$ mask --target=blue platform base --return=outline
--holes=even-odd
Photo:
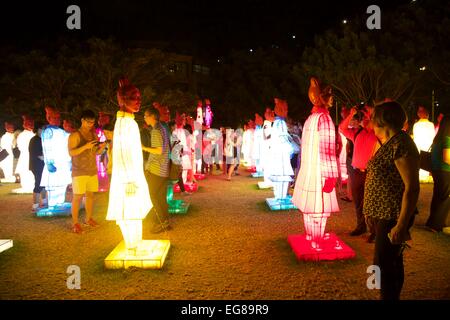
[[[41,209],[36,212],[36,216],[39,217],[43,217],[64,216],[70,216],[71,214],[71,203],[64,202],[63,204],[51,207]]]
[[[264,176],[264,173],[262,172],[256,172],[254,173],[253,173],[250,175],[254,178],[259,178]]]
[[[292,197],[288,195],[287,197],[282,199],[268,198],[267,197],[266,202],[269,207],[272,211],[286,210],[297,209],[297,207],[292,203],[291,199]]]

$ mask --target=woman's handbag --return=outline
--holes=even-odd
[[[426,171],[431,172],[432,170],[431,151],[426,151],[420,150],[420,168]]]

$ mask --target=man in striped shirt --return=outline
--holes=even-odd
[[[145,167],[145,174],[149,189],[151,200],[153,204],[153,208],[149,214],[152,226],[151,233],[158,233],[170,229],[167,199],[166,200],[169,172],[169,158],[170,138],[167,129],[161,124],[159,111],[154,108],[146,108],[144,115],[144,120],[151,130],[150,137],[151,146],[147,147],[143,146],[143,151],[150,153]]]

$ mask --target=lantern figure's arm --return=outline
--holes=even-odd
[[[51,127],[47,127],[42,133],[42,144],[44,157],[44,161],[47,167],[48,171],[52,173],[56,172],[57,168],[55,166],[55,158],[54,158],[56,150],[54,150],[54,142],[52,142],[53,136],[53,130]]]
[[[322,115],[319,120],[318,125],[318,132],[320,141],[319,145],[321,174],[323,178],[333,178],[337,179],[339,175],[338,173],[336,153],[336,146],[335,129],[330,117],[326,115]]]

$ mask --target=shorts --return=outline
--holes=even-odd
[[[98,186],[99,184],[97,175],[94,175],[90,176],[80,176],[72,177],[72,184],[73,194],[80,195],[84,194],[87,192],[98,192]]]

